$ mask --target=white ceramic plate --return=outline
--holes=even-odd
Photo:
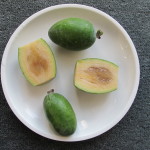
[[[8,103],[13,112],[19,119],[22,122],[33,131],[45,137],[60,141],[78,141],[88,139],[99,135],[107,131],[120,121],[129,109],[134,100],[138,88],[139,80],[139,63],[137,54],[134,46],[129,36],[119,23],[103,12],[94,8],[86,6],[73,4],[67,4],[65,5],[59,5],[47,8],[31,16],[20,25],[11,37],[5,49],[1,66],[1,77],[3,89]],[[105,59],[114,62],[120,67],[119,74],[119,85],[118,90],[108,94],[99,95],[90,94],[77,90],[73,84],[73,78],[75,63],[78,59],[89,58],[93,57]],[[57,64],[57,75],[55,79],[48,83],[41,86],[33,87],[26,81],[20,70],[18,63],[18,47],[22,46],[41,37],[46,40],[53,50]],[[51,25],[57,21],[69,17],[78,17],[86,19],[92,22],[96,30],[101,29],[104,33],[101,40],[96,40],[95,44],[87,50],[75,52],[65,50],[54,44],[48,37],[48,30]],[[59,136],[50,125],[44,113],[43,106],[43,100],[48,90],[53,89],[57,92],[62,94],[69,100],[73,107],[77,117],[77,129],[75,133],[68,137]]]

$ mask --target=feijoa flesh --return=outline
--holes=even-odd
[[[118,85],[118,71],[119,67],[115,64],[109,61],[101,59],[95,58],[85,58],[87,59],[78,60],[75,67],[74,82],[74,84],[77,88],[86,92],[93,93],[106,93],[111,92],[117,89]]]
[[[40,38],[41,39],[39,39],[21,47],[19,47],[18,52],[18,59],[20,66],[21,69],[26,79],[34,86],[42,84],[52,79],[56,76],[56,65],[54,56],[52,51],[50,47],[46,42],[46,41]]]

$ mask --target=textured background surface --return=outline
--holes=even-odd
[[[60,150],[74,149],[83,150],[100,150],[98,149],[107,150],[149,150],[150,148],[150,92],[149,88],[150,78],[150,0],[88,0],[87,2],[82,0],[28,0],[24,1],[16,0],[0,0],[0,57],[2,60],[2,55],[5,47],[11,35],[18,26],[28,17],[34,13],[42,9],[53,5],[67,3],[77,3],[92,6],[101,10],[107,13],[117,20],[127,31],[134,43],[138,53],[140,61],[141,71],[141,77],[139,89],[135,100],[130,110],[120,122],[114,127],[110,130],[104,134],[95,138],[85,141],[74,143],[70,143],[58,142],[51,140],[46,139],[34,133],[22,124],[16,117],[12,112],[7,103],[2,91],[2,87],[0,85],[0,150],[45,150],[43,149]]]

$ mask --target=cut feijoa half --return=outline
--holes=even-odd
[[[28,44],[24,46],[18,48],[18,59],[20,66],[21,69],[26,79],[34,86],[40,85],[49,81],[55,77],[56,75],[56,64],[55,59],[50,47],[46,42],[46,41],[41,38]]]
[[[118,71],[119,67],[115,64],[109,61],[101,59],[95,58],[88,58],[86,59],[78,60],[75,67],[74,82],[74,84],[77,88],[86,92],[93,93],[106,93],[111,92],[117,89],[118,85]]]

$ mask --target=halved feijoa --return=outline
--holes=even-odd
[[[19,48],[18,51],[18,60],[22,71],[27,80],[34,86],[42,84],[52,79],[56,76],[56,65],[54,56],[48,44],[41,38],[24,46]]]
[[[80,89],[86,92],[93,93],[105,93],[113,91],[117,89],[118,83],[118,66],[115,64],[109,61],[104,60],[96,58],[88,58],[86,59],[78,60],[76,64],[75,70],[74,81],[75,86]]]

